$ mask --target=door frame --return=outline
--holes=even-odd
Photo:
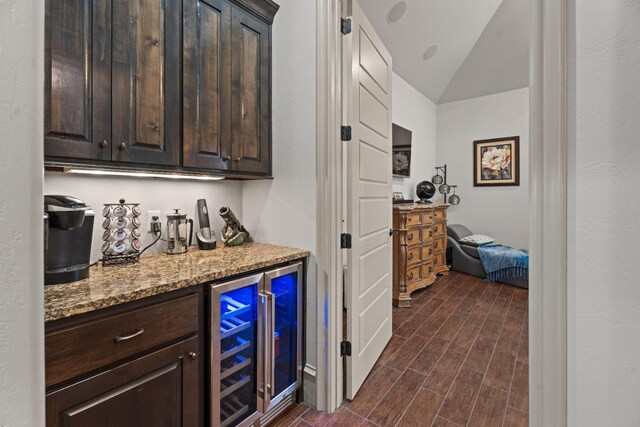
[[[552,425],[563,426],[567,424],[567,114],[567,40],[569,8],[568,0],[531,0],[530,131],[530,210],[531,262],[529,303],[530,393],[530,426]],[[318,355],[316,401],[317,409],[334,412],[343,401],[343,366],[339,351],[343,328],[343,284],[344,258],[338,242],[342,228],[343,182],[342,144],[339,133],[341,113],[341,41],[340,24],[341,0],[316,0],[317,14],[317,256]]]

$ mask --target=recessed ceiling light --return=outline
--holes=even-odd
[[[405,14],[407,10],[408,6],[407,1],[401,0],[391,7],[387,15],[387,21],[390,25],[396,23],[402,19]]]
[[[424,52],[424,53],[422,57],[423,61],[427,61],[434,57],[437,53],[439,49],[439,45],[435,44],[431,46]]]

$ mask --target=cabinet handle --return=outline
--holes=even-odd
[[[414,256],[413,257],[413,253],[410,253],[408,257],[409,262],[410,261],[413,260]]]
[[[231,160],[231,157],[229,156],[223,156],[222,159],[223,161],[227,162]]]
[[[197,359],[197,353],[195,352],[190,352],[188,355],[190,359],[195,360]]]
[[[119,146],[119,150],[121,151],[125,151],[127,148],[127,146],[125,142],[122,142]]]
[[[433,251],[431,250],[433,249],[429,248],[429,256],[431,256]]]
[[[235,162],[240,162],[241,160],[240,156],[239,158],[238,156],[235,160]]]
[[[107,140],[103,140],[99,143],[99,147],[102,149],[106,149],[108,146],[108,142]]]
[[[411,234],[409,234],[407,238],[409,241],[413,240],[414,237],[412,232]]]
[[[141,335],[145,332],[144,328],[140,328],[140,329],[132,334],[124,336],[119,336],[115,337],[114,341],[117,343],[129,340]]]
[[[241,102],[241,109],[242,119],[244,119],[246,118],[244,102],[244,99],[242,99]]]

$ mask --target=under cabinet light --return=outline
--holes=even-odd
[[[163,179],[186,180],[216,181],[225,179],[224,177],[200,175],[182,174],[159,173],[151,172],[139,172],[119,171],[105,170],[83,169],[77,169],[73,168],[65,171],[65,173],[80,174],[90,175],[107,176],[135,177],[138,178],[159,178]]]

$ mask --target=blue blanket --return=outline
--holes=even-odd
[[[527,252],[498,244],[491,244],[478,247],[479,256],[489,281],[501,281],[510,279],[523,280],[528,280],[529,257]]]

